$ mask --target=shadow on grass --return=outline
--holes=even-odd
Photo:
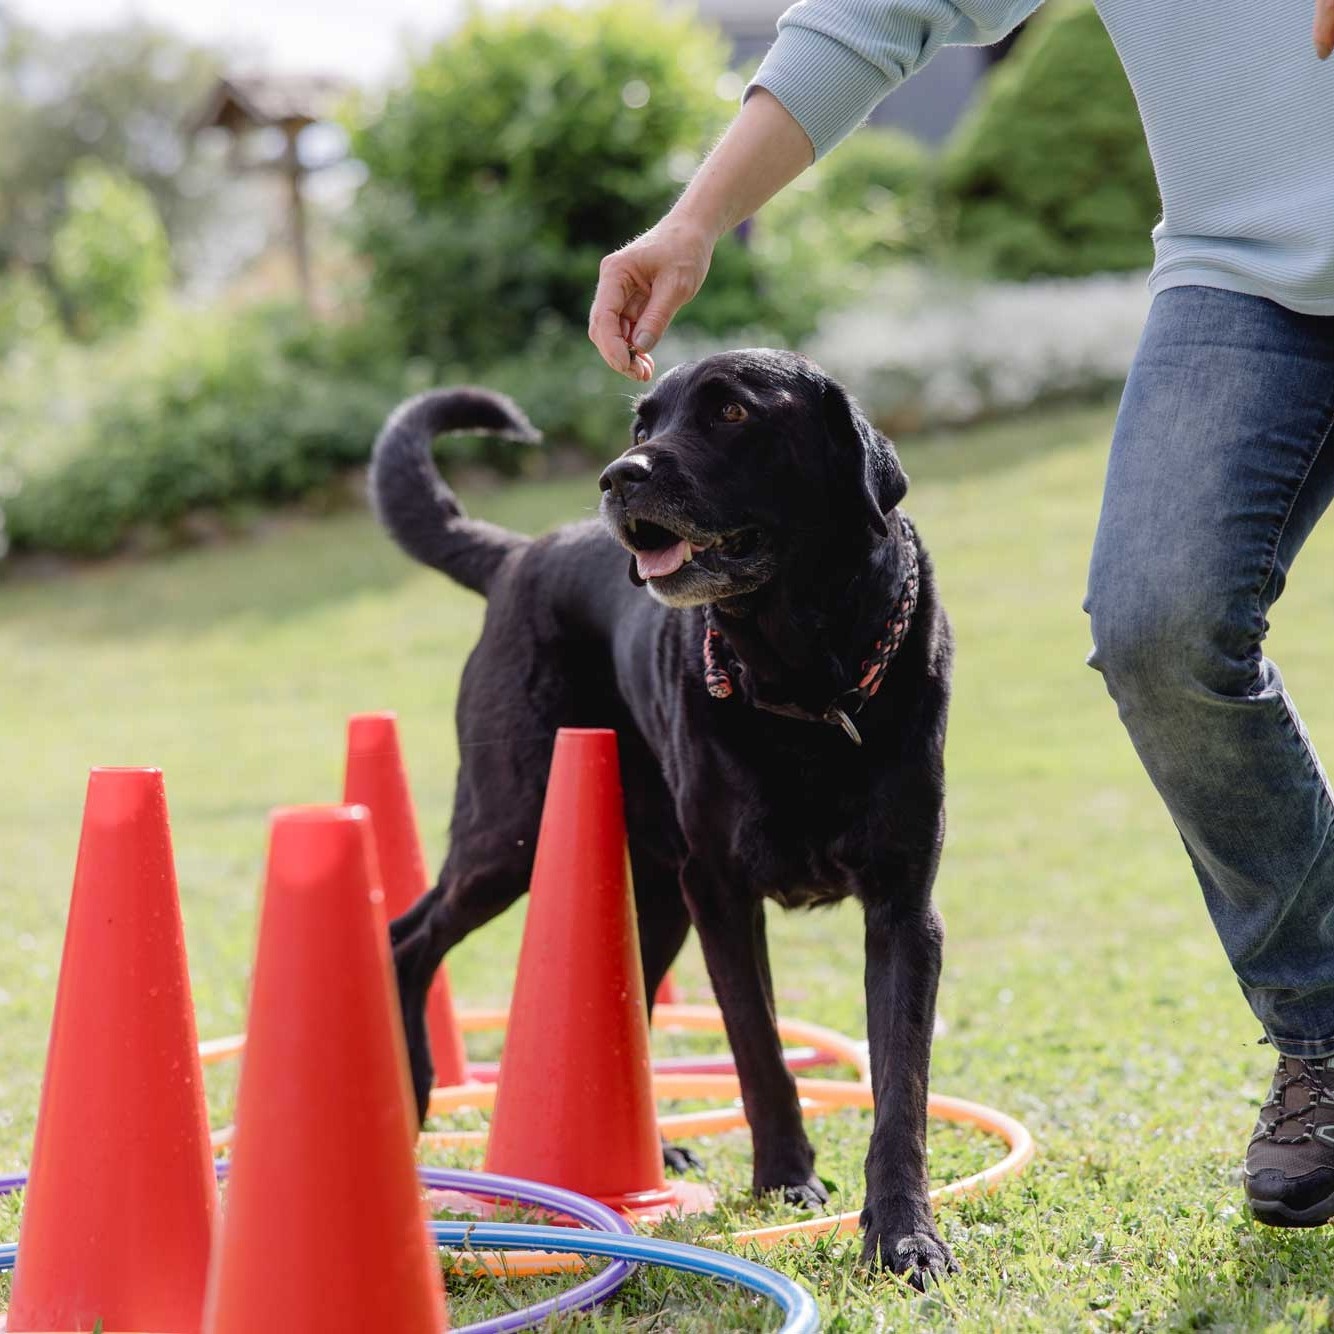
[[[230,625],[271,624],[303,618],[330,606],[389,593],[424,572],[394,545],[367,510],[360,507],[317,518],[292,514],[270,516],[246,536],[203,547],[181,549],[152,557],[124,557],[64,568],[47,575],[26,571],[0,585],[0,632],[31,633],[47,640],[73,641],[163,635],[177,640]],[[569,478],[519,483],[465,497],[467,511],[522,531],[536,532],[594,513],[598,494],[595,471]]]
[[[42,637],[74,640],[168,633],[175,638],[217,629],[221,623],[238,620],[279,621],[306,614],[320,605],[390,590],[412,574],[415,568],[381,535],[368,514],[351,512],[319,519],[283,518],[267,522],[253,534],[214,545],[177,550],[149,558],[123,557],[44,572],[22,572],[7,585],[0,585],[0,627],[23,630],[25,622]]]

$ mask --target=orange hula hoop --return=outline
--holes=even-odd
[[[1024,1169],[1036,1154],[1032,1136],[1020,1121],[998,1110],[960,1098],[931,1094],[928,1098],[927,1115],[941,1121],[970,1126],[1000,1138],[1008,1146],[1004,1158],[984,1169],[931,1190],[931,1201],[987,1193]],[[821,1025],[779,1017],[776,1025],[783,1041],[806,1043],[854,1068],[857,1080],[798,1078],[796,1084],[804,1115],[810,1118],[845,1108],[872,1109],[873,1101],[866,1044]],[[750,1243],[764,1249],[792,1239],[850,1235],[859,1229],[860,1210],[708,1237],[704,1240],[724,1244]],[[458,1256],[455,1272],[524,1276],[582,1268],[585,1262],[578,1257],[532,1252]],[[735,1074],[654,1073],[653,1088],[658,1099],[698,1099],[738,1101],[741,1087]],[[678,1138],[700,1137],[746,1126],[744,1111],[737,1106],[710,1111],[668,1114],[659,1118],[660,1128]],[[654,1026],[668,1031],[723,1032],[721,1011],[708,1006],[660,1005],[654,1007]],[[430,1111],[439,1114],[492,1107],[497,1085],[472,1082],[431,1091]],[[199,1042],[200,1063],[210,1065],[238,1056],[245,1046],[243,1034]],[[458,1016],[463,1032],[491,1031],[506,1026],[508,1009],[461,1010]],[[478,1146],[486,1141],[486,1131],[423,1132],[419,1142],[434,1147]],[[231,1143],[232,1127],[213,1132],[214,1148]]]

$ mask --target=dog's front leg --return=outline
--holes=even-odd
[[[808,1205],[824,1204],[829,1196],[814,1171],[814,1151],[806,1135],[795,1083],[785,1063],[773,1007],[762,902],[734,883],[726,884],[697,863],[688,860],[682,874],[682,886],[699,939],[737,1067],[745,1113],[753,1135],[753,1186],[756,1194],[781,1189],[789,1202]]]
[[[928,901],[896,913],[889,901],[866,902],[866,989],[871,1068],[875,1108],[873,1130],[866,1162],[867,1195],[861,1221],[865,1231],[863,1260],[888,1267],[920,1288],[958,1267],[936,1230],[927,1186],[926,1135],[929,1063],[944,934],[942,919]]]

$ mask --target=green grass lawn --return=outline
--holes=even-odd
[[[933,551],[959,643],[950,745],[950,837],[937,892],[949,929],[933,1087],[1011,1110],[1040,1142],[1037,1164],[991,1198],[942,1206],[939,1223],[964,1268],[960,1278],[924,1297],[858,1270],[855,1243],[825,1244],[771,1258],[809,1283],[835,1329],[1327,1329],[1334,1275],[1327,1234],[1269,1232],[1249,1222],[1239,1191],[1241,1153],[1272,1064],[1218,947],[1173,828],[1139,769],[1099,678],[1082,664],[1089,636],[1080,603],[1111,419],[1109,409],[1045,415],[903,445],[913,483],[908,506]],[[357,710],[397,708],[431,863],[441,856],[456,758],[452,720],[456,679],[479,622],[481,602],[406,560],[360,513],[280,522],[245,543],[0,585],[0,894],[6,927],[0,934],[0,1172],[21,1167],[29,1152],[88,765],[156,764],[166,772],[201,1035],[241,1028],[268,808],[337,798],[345,715]],[[770,914],[781,1010],[862,1034],[858,912],[850,906],[809,916]],[[1317,739],[1334,751],[1334,702],[1325,673],[1334,655],[1334,524],[1313,540],[1275,617],[1272,647]],[[651,1272],[582,1329],[773,1328],[770,1310],[700,1283]],[[521,905],[450,956],[454,992],[468,1006],[506,1001],[522,919]],[[591,510],[597,490],[589,477],[479,495],[475,511],[530,531]],[[814,1126],[821,1172],[838,1183],[840,1209],[857,1205],[867,1120],[851,1113]],[[735,1135],[697,1144],[731,1221],[775,1216],[746,1199],[747,1140]],[[933,1175],[940,1180],[998,1155],[996,1142],[943,1129],[932,1134]],[[456,1322],[528,1297],[533,1285],[451,1284]],[[703,968],[692,942],[676,972],[690,999],[707,999]],[[229,1089],[213,1089],[216,1116],[226,1116]],[[16,1233],[13,1211],[0,1216],[3,1237]]]

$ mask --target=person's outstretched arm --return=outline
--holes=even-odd
[[[802,127],[773,95],[758,89],[743,105],[740,112],[671,211],[649,231],[602,261],[597,289],[590,316],[589,335],[609,367],[646,382],[654,370],[649,354],[678,310],[695,295],[704,281],[717,240],[767,201],[815,160],[813,146]]]
[[[671,211],[649,231],[603,260],[588,332],[609,367],[643,382],[654,372],[649,354],[679,309],[697,293],[705,278],[716,242],[860,124],[875,104],[946,44],[995,42],[1038,6],[1039,0],[805,0],[782,15],[776,40],[748,91],[740,113]]]

